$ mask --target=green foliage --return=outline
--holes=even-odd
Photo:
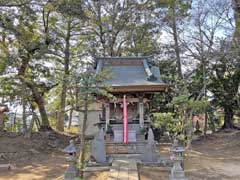
[[[154,118],[154,122],[153,126],[156,128],[158,128],[163,132],[167,131],[169,132],[171,137],[175,137],[178,133],[181,128],[181,122],[173,118],[173,114],[171,113],[155,113],[153,114]]]
[[[196,113],[200,113],[204,111],[204,107],[205,108],[209,106],[209,102],[206,100],[193,100],[188,97],[190,96],[185,95],[181,95],[183,96],[174,97],[171,103],[177,108],[181,109],[182,110],[191,110],[195,112]]]
[[[85,16],[84,14],[83,7],[83,1],[81,0],[70,0],[72,1],[66,0],[58,0],[56,4],[55,4],[57,8],[56,8],[58,12],[59,12],[65,16],[72,17],[76,17],[81,18]]]
[[[239,97],[240,74],[240,61],[239,57],[240,54],[239,49],[234,49],[235,46],[231,47],[229,47],[230,45],[227,41],[220,46],[219,50],[214,53],[216,53],[216,57],[218,57],[218,63],[214,66],[210,75],[210,80],[211,80],[208,86],[209,90],[213,93],[213,97],[211,102],[213,106],[217,107],[216,108],[220,107],[224,108],[225,113],[224,126],[224,127],[228,128],[232,128],[233,126],[233,118],[234,110],[240,109],[239,108],[239,103],[238,105]]]
[[[74,103],[76,106],[75,108],[77,109],[82,106],[87,100],[88,104],[90,104],[94,102],[95,102],[95,95],[101,95],[111,97],[113,96],[107,92],[107,90],[103,88],[103,84],[102,83],[109,78],[109,76],[105,74],[109,72],[107,71],[102,71],[96,75],[95,71],[89,70],[81,72],[80,72],[76,69],[73,73],[71,77],[73,79],[69,80],[73,83],[68,87],[71,88],[75,95],[73,98]]]
[[[168,8],[168,10],[166,14],[168,18],[169,19],[170,19],[174,16],[178,17],[176,18],[181,18],[185,17],[189,15],[188,12],[191,8],[191,1],[189,0],[157,0],[157,2],[158,6],[164,8]],[[173,9],[174,7],[176,15],[172,13],[171,9]]]
[[[168,124],[174,121],[173,118],[173,114],[171,113],[155,113],[153,114],[154,116],[154,126],[157,128],[165,128],[169,125]]]
[[[86,3],[86,13],[89,20],[89,26],[91,27],[90,36],[88,36],[89,44],[92,46],[88,46],[90,52],[96,56],[124,56],[138,55],[140,54],[145,55],[149,55],[157,53],[159,48],[157,43],[159,30],[156,19],[156,14],[153,8],[153,1],[149,1],[145,2],[141,1],[125,1],[124,2],[114,0],[114,1],[103,0],[101,1],[91,1],[91,3]]]

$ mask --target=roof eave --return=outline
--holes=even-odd
[[[139,85],[123,86],[113,86],[107,89],[107,91],[112,92],[166,92],[168,88],[168,85],[164,84],[160,84],[162,85]]]

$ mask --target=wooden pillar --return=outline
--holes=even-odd
[[[108,104],[105,104],[105,113],[106,125],[105,130],[107,131],[110,120],[110,103],[106,103]]]
[[[139,102],[139,115],[140,113],[139,120],[139,124],[142,129],[144,126],[144,104],[142,99],[140,99]]]

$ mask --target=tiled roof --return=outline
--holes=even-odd
[[[141,86],[165,86],[167,85],[161,81],[160,76],[160,72],[158,67],[150,65],[151,59],[148,57],[111,57],[109,58],[96,58],[97,62],[97,72],[98,72],[104,69],[110,70],[110,75],[109,80],[104,83],[104,85],[111,87],[120,87]]]

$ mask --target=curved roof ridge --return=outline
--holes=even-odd
[[[103,60],[115,60],[113,59],[121,60],[125,60],[129,59],[138,60],[139,59],[140,60],[152,58],[152,56],[120,56],[116,57],[95,57],[95,59],[100,60],[100,59]]]

